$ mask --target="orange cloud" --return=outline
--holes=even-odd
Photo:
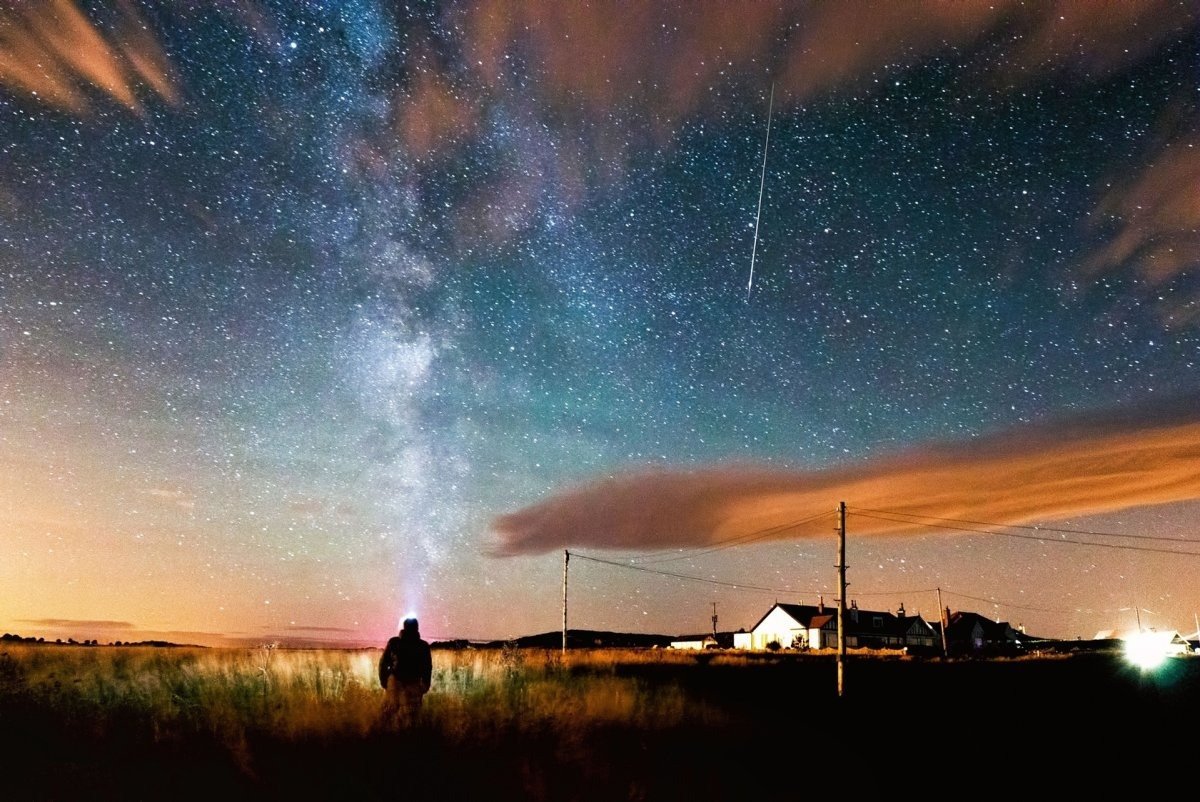
[[[67,628],[72,629],[78,628],[90,630],[121,630],[134,628],[132,623],[123,621],[98,620],[63,619],[47,618],[49,619],[17,619],[21,623],[26,623],[38,626],[59,629]]]
[[[181,102],[169,58],[129,0],[122,0],[120,6],[122,13],[118,31],[120,50],[128,60],[136,75],[169,104],[177,105]]]
[[[1155,291],[1178,278],[1194,274],[1200,266],[1200,136],[1193,136],[1163,146],[1144,170],[1108,190],[1100,199],[1091,222],[1092,229],[1104,228],[1108,236],[1100,246],[1086,257],[1081,266],[1085,276],[1091,277],[1120,270],[1132,270],[1150,289]],[[1167,322],[1180,322],[1176,314],[1168,310]],[[1186,313],[1186,308],[1179,308],[1176,313]],[[1188,301],[1199,300],[1193,295]]]
[[[43,102],[74,113],[85,113],[91,105],[83,87],[96,89],[130,110],[140,113],[143,107],[136,93],[143,82],[168,103],[178,103],[179,96],[167,57],[133,6],[124,0],[119,5],[116,34],[108,35],[71,0],[43,0],[0,11],[0,87],[32,95]]]
[[[853,467],[803,471],[785,471],[747,466],[685,471],[662,470],[625,474],[570,489],[493,521],[496,555],[538,554],[566,546],[629,550],[706,546],[735,539],[778,540],[829,536],[837,503],[844,500],[851,508],[888,511],[911,516],[969,519],[1003,525],[1089,515],[1132,507],[1200,498],[1200,412],[1191,400],[1112,415],[1009,431],[982,439],[915,450]],[[908,522],[855,517],[855,535],[905,534],[928,530]]]
[[[869,84],[878,76],[914,66],[939,53],[956,50],[963,61],[978,57],[982,71],[1009,82],[1064,69],[1095,78],[1139,60],[1196,25],[1195,13],[1174,0],[1150,0],[1138,3],[1068,0],[1031,6],[1018,0],[922,0],[899,3],[886,0],[855,0],[802,4],[695,0],[681,16],[673,6],[652,2],[561,3],[554,0],[479,0],[465,13],[466,59],[487,87],[507,86],[516,66],[537,79],[529,88],[555,103],[563,114],[583,114],[592,119],[629,109],[648,113],[665,135],[687,114],[717,111],[730,95],[716,90],[743,87],[761,90],[774,79],[780,104],[801,103],[840,88]]]
[[[1057,0],[1020,8],[1024,17],[1018,27],[1020,33],[1007,60],[1012,71],[1030,73],[1066,68],[1092,78],[1109,74],[1155,52],[1165,40],[1178,37],[1197,25],[1196,7],[1173,0]]]
[[[451,85],[442,72],[429,69],[419,69],[414,73],[412,86],[402,94],[396,106],[395,128],[410,154],[420,160],[444,153],[467,140],[476,127],[479,111],[466,92]]]
[[[719,118],[739,99],[758,97],[763,104],[773,82],[776,111],[837,93],[872,89],[883,76],[894,76],[945,53],[972,70],[966,79],[1002,87],[1026,83],[1064,70],[1085,79],[1100,77],[1136,62],[1195,29],[1198,20],[1185,4],[1164,0],[1133,3],[1068,0],[1033,5],[1016,0],[842,0],[826,3],[691,1],[684,15],[667,3],[612,0],[578,3],[549,0],[475,0],[455,12],[455,26],[463,32],[460,61],[447,62],[430,75],[428,59],[416,70],[410,91],[396,95],[393,116],[400,134],[393,143],[377,138],[373,150],[387,159],[387,149],[397,143],[421,159],[478,134],[489,108],[502,95],[543,114],[556,141],[555,158],[590,166],[584,174],[569,164],[533,172],[519,179],[506,174],[495,179],[500,192],[522,191],[521,197],[536,196],[552,176],[566,175],[604,181],[621,176],[640,135],[670,143],[689,117]],[[522,229],[523,215],[498,213],[485,201],[469,210],[460,228],[482,233],[481,240],[498,241]]]

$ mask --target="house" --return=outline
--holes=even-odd
[[[1022,632],[1005,621],[995,621],[975,612],[959,611],[952,612],[946,607],[945,614],[946,649],[949,653],[961,655],[1000,654],[1014,653],[1020,651],[1027,640]],[[937,622],[934,626],[937,634],[940,639],[942,622]]]
[[[705,636],[684,636],[678,640],[672,640],[669,645],[670,649],[693,650],[700,650],[712,648],[717,648],[717,640],[711,635]]]
[[[845,631],[846,648],[851,648],[920,650],[924,651],[934,649],[938,641],[937,631],[919,615],[908,616],[902,603],[895,614],[885,611],[860,610],[853,599],[846,612]],[[821,642],[828,648],[837,646],[837,622],[835,613],[830,621],[823,623]]]
[[[720,649],[734,648],[735,641],[738,633],[719,632],[714,634],[700,635],[688,635],[682,636],[670,642],[669,648],[689,650]]]
[[[735,637],[735,648],[758,650],[785,648],[805,649],[810,647],[810,636],[814,631],[812,627],[813,619],[826,614],[827,610],[822,601],[818,606],[795,604],[776,603],[751,629],[749,633],[738,633]],[[818,638],[820,623],[818,623],[816,631]],[[819,644],[811,648],[820,648]]]
[[[753,649],[828,649],[837,647],[838,633],[837,608],[825,606],[822,600],[816,605],[776,603],[748,633],[735,633],[734,648]],[[902,604],[897,612],[860,610],[852,600],[844,621],[846,647],[880,649],[934,649],[938,641],[938,634],[931,625],[919,616],[908,616]]]
[[[1190,642],[1176,630],[1143,629],[1139,632],[1122,637],[1126,654],[1137,662],[1144,663],[1152,663],[1166,657],[1175,657],[1191,655],[1195,652]]]

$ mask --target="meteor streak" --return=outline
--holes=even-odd
[[[749,303],[753,283],[754,269],[762,204],[766,165],[773,108],[774,83],[772,83],[770,96],[767,126],[764,144],[763,159],[760,180],[760,189],[758,199],[758,206],[756,214],[755,227],[746,300]]]

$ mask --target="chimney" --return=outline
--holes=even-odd
[[[902,619],[906,617],[906,613],[905,608],[903,602],[901,602],[898,609],[897,613],[897,617]]]
[[[823,594],[819,595],[819,599],[817,608],[818,614],[825,614],[825,608],[823,600]]]

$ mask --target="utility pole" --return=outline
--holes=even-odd
[[[941,591],[939,586],[937,592],[939,612],[941,639],[942,648],[944,657],[948,656],[947,639],[946,629],[948,624],[948,618],[946,614],[946,609],[943,605]]]
[[[563,622],[562,637],[562,651],[565,658],[567,648],[568,627],[567,606],[568,600],[567,591],[569,556],[569,551],[564,549],[563,591],[562,602],[562,618]]]
[[[717,625],[718,621],[717,608],[717,603],[713,601],[713,614],[711,619],[712,623],[712,634],[715,641],[717,637]]]
[[[838,507],[838,534],[839,538],[838,551],[839,590],[838,605],[837,672],[837,690],[839,698],[844,696],[844,669],[846,649],[845,642],[846,589],[847,585],[846,578],[845,546],[846,532],[846,506],[843,500]]]

